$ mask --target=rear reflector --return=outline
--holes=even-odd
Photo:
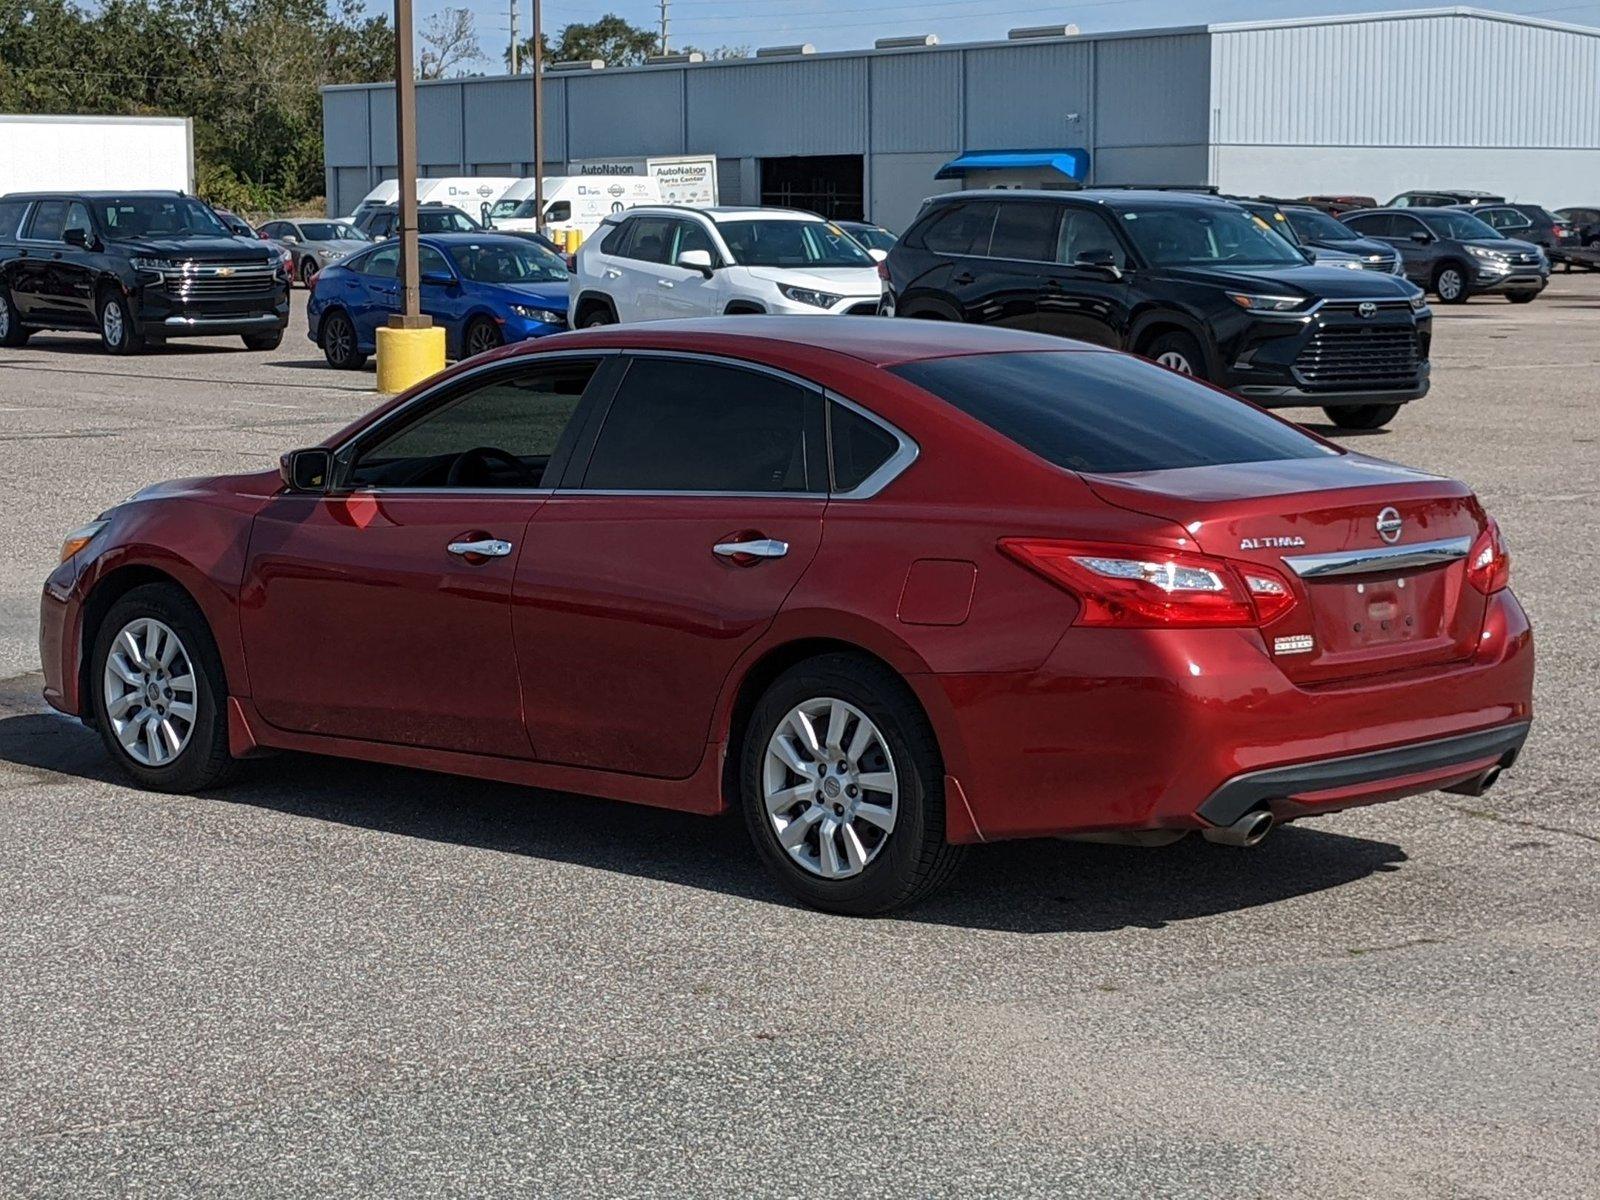
[[[1467,558],[1467,579],[1475,589],[1485,594],[1491,594],[1507,587],[1510,581],[1511,561],[1501,530],[1494,518],[1490,517],[1485,528],[1473,543]]]
[[[1135,628],[1166,627],[1260,627],[1286,614],[1295,604],[1295,594],[1287,579],[1271,569],[1255,564],[1234,563],[1217,557],[1150,546],[1074,542],[1049,539],[1001,539],[1000,550],[1075,596],[1081,602],[1077,625]]]

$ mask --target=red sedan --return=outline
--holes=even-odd
[[[1133,357],[1013,330],[879,319],[749,317],[581,331],[478,356],[266,472],[156,485],[71,535],[43,593],[42,646],[49,702],[97,727],[112,757],[144,786],[182,792],[218,784],[238,759],[275,748],[348,756],[707,813],[741,807],[761,859],[807,903],[846,913],[879,913],[922,896],[951,872],[965,844],[1048,834],[1157,843],[1197,830],[1215,842],[1254,844],[1275,823],[1442,788],[1477,793],[1517,756],[1531,721],[1532,643],[1498,528],[1463,484],[1349,452],[1221,392]]]

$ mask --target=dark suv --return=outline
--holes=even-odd
[[[1567,252],[1581,246],[1581,238],[1574,228],[1540,205],[1532,204],[1508,203],[1503,205],[1460,206],[1462,211],[1467,211],[1505,237],[1536,244],[1543,250],[1552,263],[1564,263],[1569,272],[1572,266]]]
[[[265,350],[278,347],[289,318],[288,277],[277,254],[265,242],[230,235],[209,207],[190,196],[175,192],[18,193],[0,197],[0,345],[20,346],[34,330],[98,330],[106,350],[118,354],[134,353],[172,337],[241,335],[248,349]]]
[[[1433,291],[1446,303],[1462,303],[1475,294],[1502,293],[1515,304],[1529,302],[1547,286],[1549,263],[1537,245],[1507,238],[1469,212],[1452,208],[1367,209],[1347,214],[1340,220],[1363,236],[1389,243],[1400,252],[1408,278]]]
[[[994,324],[1042,331],[1136,352],[1183,373],[1197,375],[1267,407],[1319,406],[1341,427],[1371,429],[1388,423],[1402,404],[1427,394],[1431,319],[1421,292],[1403,279],[1374,272],[1316,266],[1257,217],[1217,197],[1174,192],[1109,190],[1066,193],[1007,190],[949,194],[929,201],[884,263],[887,282],[882,311],[890,315]]]
[[[435,202],[418,204],[418,233],[431,234],[481,231],[485,226],[455,206]],[[353,223],[358,230],[374,241],[380,241],[394,235],[398,227],[399,215],[398,206],[391,204],[369,208],[355,217]]]
[[[1442,189],[1444,190],[1417,190],[1404,192],[1391,199],[1385,207],[1402,208],[1461,206],[1474,206],[1482,204],[1504,204],[1505,197],[1483,191]]]

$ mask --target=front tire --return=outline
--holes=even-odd
[[[942,761],[932,729],[905,682],[883,665],[845,653],[804,661],[778,677],[758,703],[746,729],[740,765],[741,800],[748,830],[763,865],[784,888],[808,905],[827,911],[860,916],[881,914],[919,900],[946,881],[962,859],[964,848],[946,844]]]
[[[0,346],[9,347],[20,347],[27,341],[30,331],[23,326],[8,291],[0,286]]]
[[[480,317],[475,319],[467,326],[463,336],[463,358],[470,358],[497,348],[504,344],[504,337],[498,325],[489,318]]]
[[[341,310],[335,310],[324,317],[319,330],[319,338],[326,360],[332,368],[344,370],[360,370],[365,364],[367,356],[359,350],[355,327],[349,317]]]
[[[1505,295],[1508,301],[1515,304],[1526,304],[1531,302],[1540,294],[1537,292],[1528,291],[1526,292],[1510,292]]]
[[[108,752],[121,769],[143,787],[164,792],[193,792],[223,783],[237,767],[228,750],[225,680],[220,657],[203,615],[193,601],[173,584],[152,584],[135,588],[114,603],[99,628],[91,658],[89,680],[96,725]]]
[[[312,278],[317,274],[319,267],[315,260],[311,258],[307,258],[301,261],[299,272],[299,281],[309,290],[312,285]]]
[[[1386,426],[1400,411],[1401,405],[1368,404],[1324,408],[1324,412],[1335,425],[1343,429],[1356,430],[1375,430]]]
[[[1459,264],[1447,263],[1440,267],[1435,276],[1433,289],[1441,302],[1449,304],[1465,303],[1469,297],[1465,271]]]
[[[243,343],[248,350],[257,351],[270,351],[279,348],[283,339],[283,330],[277,330],[270,333],[242,335]]]
[[[103,347],[108,353],[115,355],[131,355],[141,353],[145,348],[145,339],[136,328],[127,299],[120,291],[108,290],[102,293],[99,314],[100,333]]]
[[[1187,375],[1204,380],[1208,378],[1202,349],[1195,337],[1180,331],[1170,331],[1157,336],[1149,345],[1146,351],[1147,356],[1158,364],[1179,374]]]

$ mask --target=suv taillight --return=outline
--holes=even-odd
[[[890,278],[886,260],[879,260],[876,265],[877,274],[881,281],[887,284]]]
[[[1148,546],[1065,541],[1052,539],[1017,538],[1000,540],[1000,550],[1076,597],[1081,603],[1076,625],[1133,628],[1172,627],[1260,627],[1280,618],[1296,605],[1296,595],[1286,578],[1271,568],[1197,553]]]
[[[1467,581],[1477,590],[1487,595],[1505,589],[1510,583],[1511,559],[1498,523],[1490,516],[1485,527],[1475,540],[1468,554],[1467,567]]]

